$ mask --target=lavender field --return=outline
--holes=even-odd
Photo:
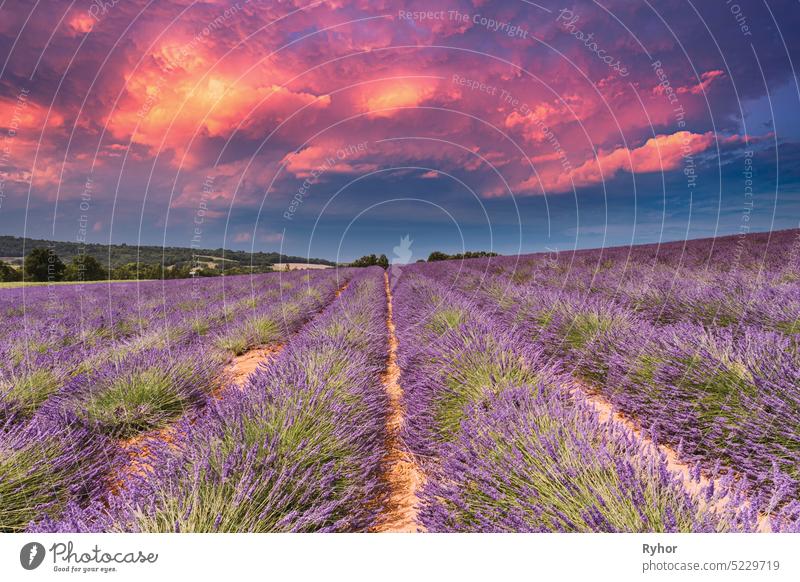
[[[0,289],[0,532],[800,532],[800,292],[799,231],[633,247],[358,268],[184,280]]]

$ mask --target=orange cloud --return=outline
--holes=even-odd
[[[74,35],[86,34],[91,31],[96,20],[90,16],[87,12],[78,12],[68,21],[70,32]]]
[[[59,112],[52,110],[48,111],[31,100],[28,95],[21,94],[19,98],[14,100],[0,98],[0,127],[6,127],[19,134],[35,135],[42,130],[46,120],[47,127],[58,127],[64,124],[64,117]]]
[[[323,109],[330,105],[330,96],[294,91],[264,79],[264,71],[259,69],[241,78],[236,70],[208,70],[208,63],[213,61],[205,57],[199,48],[188,55],[175,43],[162,46],[154,55],[151,62],[128,75],[124,102],[108,116],[108,129],[117,140],[130,140],[154,149],[164,141],[164,147],[175,151],[179,159],[184,155],[193,136],[228,138],[236,130],[252,137],[263,137],[264,127],[271,128],[302,107],[311,104],[313,109]],[[193,164],[192,156],[187,156],[188,164]]]
[[[712,133],[697,134],[686,131],[680,131],[669,135],[660,135],[649,139],[641,146],[630,150],[624,147],[618,148],[588,160],[570,172],[563,172],[561,165],[547,167],[540,170],[540,181],[533,177],[520,184],[518,189],[523,191],[548,192],[563,192],[571,189],[573,184],[577,187],[592,185],[613,178],[618,172],[643,173],[675,170],[680,167],[684,158],[704,151],[715,141]]]
[[[368,153],[368,144],[364,142],[353,144],[326,144],[310,146],[298,152],[291,152],[283,158],[287,171],[299,178],[317,178],[328,172],[343,174],[349,174],[373,171],[377,166],[370,163],[358,161]]]
[[[369,86],[363,95],[363,108],[370,112],[370,117],[390,117],[399,112],[391,108],[413,107],[418,106],[433,97],[436,93],[436,88],[429,83],[411,80],[401,80],[390,84],[376,87]]]

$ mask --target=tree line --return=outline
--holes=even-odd
[[[36,247],[25,257],[21,270],[0,260],[0,282],[11,282],[28,281],[32,282],[87,281],[121,280],[175,279],[197,276],[204,277],[268,272],[272,270],[271,265],[259,265],[252,267],[224,267],[220,269],[201,267],[193,262],[168,266],[160,264],[128,263],[107,269],[94,256],[83,254],[76,255],[66,264],[52,248]]]
[[[203,249],[191,247],[182,247],[143,245],[84,243],[25,238],[4,235],[0,235],[0,257],[20,257],[30,249],[42,247],[53,250],[66,263],[76,256],[85,255],[92,256],[105,266],[113,268],[131,264],[162,265],[170,266],[191,264],[197,257],[225,258],[227,262],[235,262],[241,265],[265,267],[280,262],[285,263],[290,262],[314,263],[335,266],[333,262],[322,259],[284,255],[276,252],[242,251],[221,248],[211,249]]]
[[[189,262],[167,266],[160,264],[149,264],[132,262],[107,269],[93,256],[85,254],[77,254],[66,265],[52,247],[36,247],[25,257],[22,269],[17,269],[4,261],[0,261],[0,281],[5,282],[29,281],[36,282],[124,280],[169,279],[187,278],[195,276],[204,277],[268,272],[272,270],[272,265],[238,266],[217,268],[201,267],[197,262]],[[496,252],[472,251],[456,254],[448,254],[435,250],[428,257],[428,262],[445,260],[478,258],[499,256]],[[378,255],[370,254],[353,261],[349,266],[354,267],[379,266],[387,270],[390,264],[386,254]]]
[[[452,254],[448,254],[438,251],[433,251],[428,258],[428,262],[440,261],[445,260],[481,258],[498,256],[499,253],[483,251],[468,251],[464,253]],[[385,253],[378,256],[373,254],[363,256],[349,264],[350,267],[360,267],[379,266],[385,269],[389,268],[389,261]],[[422,259],[416,262],[425,262]]]
[[[428,258],[428,262],[447,260],[470,259],[492,257],[498,256],[499,253],[483,251],[468,251],[463,253],[453,254],[448,254],[438,251],[433,251]]]

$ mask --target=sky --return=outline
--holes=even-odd
[[[416,260],[433,251],[491,250],[506,254],[624,245],[797,227],[800,219],[800,92],[794,66],[800,67],[800,5],[795,1],[696,0],[510,1],[441,1],[343,0],[329,1],[0,0],[0,234],[81,242],[143,244],[267,251],[345,261],[371,253]]]

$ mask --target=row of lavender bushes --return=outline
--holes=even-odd
[[[720,468],[743,477],[757,497],[755,501],[765,513],[800,498],[800,358],[795,336],[749,326],[719,327],[687,322],[659,325],[609,299],[525,284],[500,293],[490,283],[478,302],[527,341],[539,343],[550,357],[564,363],[569,371],[609,399],[613,405],[663,442],[681,450],[682,457],[689,462],[701,462],[708,473]]]
[[[370,528],[382,506],[381,461],[388,402],[380,382],[387,356],[386,307],[381,269],[362,272],[330,307],[301,330],[274,360],[256,371],[242,390],[230,388],[198,418],[181,421],[171,442],[146,442],[149,470],[128,474],[117,493],[87,507],[72,503],[61,518],[40,521],[33,529],[39,531],[225,532],[360,531]]]
[[[562,362],[592,390],[600,391],[639,425],[679,450],[686,461],[700,461],[707,473],[720,470],[747,481],[756,502],[766,514],[781,506],[796,504],[800,498],[800,355],[796,346],[800,312],[800,267],[797,263],[796,233],[780,233],[745,238],[671,245],[528,256],[464,262],[458,270],[439,267],[436,275],[461,290],[505,323],[521,332],[526,340],[540,342],[550,356]]]
[[[243,339],[245,348],[283,340],[331,301],[340,282],[334,273],[317,273],[228,278],[224,286],[215,281],[191,296],[187,281],[109,286],[105,299],[97,286],[87,286],[87,298],[68,285],[55,288],[56,300],[41,292],[25,300],[28,308],[18,316],[18,329],[2,329],[7,360],[0,364],[0,531],[21,531],[32,521],[57,518],[68,503],[81,507],[109,493],[113,475],[127,462],[121,443],[160,429],[203,408],[218,385],[223,364],[238,352],[225,343],[232,337]],[[50,335],[36,336],[50,317]],[[131,323],[143,313],[149,318],[138,328]],[[84,307],[85,320],[76,318],[77,307]],[[39,341],[34,350],[29,343]]]
[[[145,352],[163,351],[167,354],[184,346],[198,348],[218,365],[251,347],[278,341],[307,316],[331,300],[337,286],[337,276],[331,273],[266,275],[255,278],[233,277],[225,284],[203,281],[197,288],[188,286],[193,282],[179,281],[111,285],[104,297],[101,285],[89,285],[84,293],[72,286],[44,289],[26,299],[17,288],[0,294],[0,304],[10,309],[6,293],[23,302],[20,312],[0,333],[0,420],[16,417],[23,420],[31,417],[46,400],[80,375],[90,375],[101,369],[120,366],[127,359]]]
[[[509,332],[507,327],[483,316],[477,305],[441,282],[419,274],[430,269],[414,267],[404,271],[394,293],[401,375],[407,418],[403,432],[404,442],[423,465],[428,479],[422,491],[421,523],[430,531],[635,531],[754,531],[758,517],[755,508],[744,499],[742,489],[729,481],[723,490],[706,487],[701,495],[692,495],[677,476],[668,471],[664,455],[622,427],[601,422],[595,409],[572,394],[566,376],[538,344]]]
[[[605,298],[657,324],[669,324],[687,322],[714,328],[747,326],[791,335],[800,332],[800,255],[794,250],[798,247],[797,231],[763,235],[674,243],[582,251],[551,252],[535,255],[502,257],[464,262],[461,268],[459,288],[490,290],[500,295],[520,284],[534,285],[539,288]]]

